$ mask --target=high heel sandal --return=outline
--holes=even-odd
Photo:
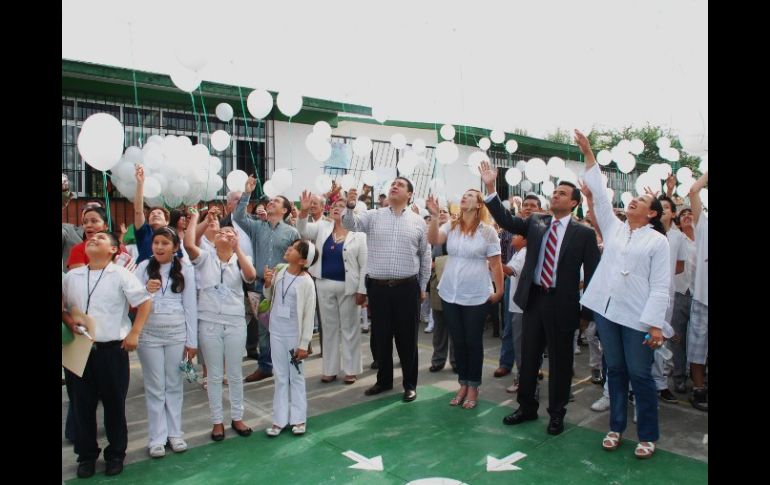
[[[462,389],[458,392],[454,398],[450,401],[450,405],[453,406],[457,406],[462,405],[465,400],[468,390],[466,387],[464,390]]]
[[[467,399],[461,406],[465,409],[472,409],[476,407],[477,405],[477,401],[479,393],[479,392],[478,388],[474,388],[476,393],[475,399]],[[469,391],[470,393],[470,388]]]

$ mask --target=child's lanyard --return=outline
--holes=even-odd
[[[101,270],[100,275],[95,284],[92,290],[90,284],[90,274],[91,270],[88,268],[87,275],[87,303],[85,312],[87,315],[90,305],[90,301],[91,297],[99,283],[101,279],[106,268],[106,267]]]
[[[294,278],[287,288],[285,285],[286,278],[285,276],[282,280],[282,303],[285,304],[285,297],[290,289],[292,285],[300,275],[296,275],[298,276],[294,276]],[[287,269],[286,274],[290,274]]]

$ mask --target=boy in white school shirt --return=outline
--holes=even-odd
[[[98,446],[96,428],[96,408],[100,398],[104,407],[104,424],[109,444],[105,449],[106,475],[116,475],[122,472],[127,445],[127,429],[125,406],[130,374],[128,352],[136,349],[139,335],[151,310],[150,295],[134,274],[112,262],[119,249],[119,241],[114,234],[104,231],[95,234],[86,244],[85,251],[89,259],[88,265],[73,269],[65,276],[62,286],[64,305],[62,320],[75,333],[79,333],[75,326],[83,323],[80,317],[73,317],[69,312],[75,307],[94,319],[96,327],[93,333],[94,342],[81,378],[65,368],[65,376],[70,388],[76,428],[74,450],[78,457],[77,477],[86,478],[95,474],[95,463],[101,450]],[[129,305],[138,308],[133,326],[128,316]]]

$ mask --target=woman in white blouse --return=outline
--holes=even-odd
[[[669,249],[661,219],[663,211],[660,201],[646,194],[633,199],[626,208],[626,222],[621,222],[615,215],[589,142],[583,134],[575,129],[575,140],[585,157],[586,165],[583,190],[587,198],[593,196],[594,216],[604,239],[604,249],[601,260],[581,300],[581,304],[593,310],[608,367],[608,383],[610,398],[610,430],[601,444],[607,450],[615,450],[619,445],[627,423],[627,398],[630,380],[636,400],[638,443],[634,456],[644,459],[652,456],[659,436],[657,391],[651,372],[654,350],[664,344],[664,339],[673,336],[673,330],[666,321],[671,276]]]
[[[479,191],[471,189],[465,192],[460,203],[461,216],[457,219],[440,227],[438,222],[439,210],[438,200],[434,196],[429,197],[426,206],[432,217],[428,230],[428,242],[433,245],[446,244],[448,259],[438,289],[442,304],[445,319],[454,343],[460,389],[450,402],[452,406],[462,405],[466,409],[473,409],[477,404],[483,364],[483,338],[484,322],[490,303],[494,304],[503,297],[503,278],[500,243],[497,233],[490,223],[490,216]],[[490,275],[490,270],[494,280],[494,289]]]
[[[152,238],[152,256],[139,264],[135,274],[152,295],[152,309],[140,336],[138,348],[138,354],[142,367],[148,416],[149,440],[148,448],[151,457],[158,458],[165,455],[165,446],[167,441],[174,452],[184,452],[188,446],[182,438],[181,420],[183,399],[183,380],[179,365],[181,361],[191,361],[197,353],[197,300],[194,270],[191,265],[183,263],[176,254],[180,246],[180,240],[175,230],[165,226],[154,230]]]
[[[341,369],[345,373],[344,384],[351,384],[356,381],[356,377],[362,370],[360,347],[359,308],[366,300],[365,277],[367,254],[366,233],[349,231],[342,226],[341,214],[345,209],[345,199],[339,199],[332,205],[331,220],[320,219],[316,222],[309,222],[308,215],[314,195],[303,190],[297,228],[302,238],[313,240],[319,252],[318,264],[309,267],[309,273],[315,278],[323,332],[323,375],[320,381],[327,383],[334,381]]]

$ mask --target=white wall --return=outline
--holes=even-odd
[[[315,191],[315,178],[322,173],[322,163],[315,160],[305,146],[305,139],[312,131],[313,125],[275,121],[274,123],[275,169],[292,169],[293,185],[282,194],[290,200],[297,201],[303,189],[307,188]]]

